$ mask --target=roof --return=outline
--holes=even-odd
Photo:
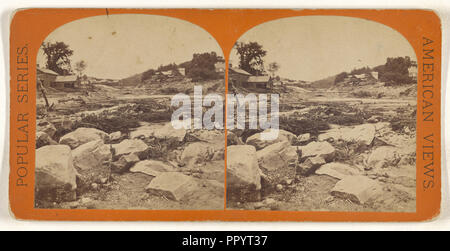
[[[269,82],[270,78],[270,76],[250,76],[247,81],[247,82],[256,83],[262,83]]]
[[[69,75],[65,76],[57,76],[55,80],[55,82],[73,82],[77,81],[77,76],[75,75]]]
[[[42,68],[37,68],[37,70],[47,74],[53,75],[57,76],[58,74],[55,72],[51,70]]]
[[[244,70],[237,68],[230,68],[230,70],[236,73],[250,76],[252,75]]]

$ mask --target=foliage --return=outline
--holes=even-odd
[[[145,80],[149,79],[154,75],[156,74],[156,70],[152,69],[150,69],[144,72],[143,73],[141,77],[141,82],[145,81]]]
[[[394,58],[387,58],[387,60],[383,67],[379,67],[379,79],[384,82],[388,85],[395,85],[408,84],[412,82],[411,76],[409,78],[408,71],[409,67],[415,66],[415,62],[410,59],[410,57],[396,57]]]
[[[336,83],[334,84],[341,82],[346,78],[347,78],[348,74],[347,72],[341,72],[343,73],[339,73],[336,77],[334,82]]]
[[[273,62],[268,65],[268,69],[267,69],[272,75],[273,77],[278,70],[279,70],[280,66],[277,62]]]
[[[194,53],[193,58],[186,68],[186,75],[191,78],[195,82],[205,80],[216,79],[220,76],[215,72],[215,64],[218,62],[223,62],[223,58],[219,56],[214,52],[207,53]]]
[[[352,75],[358,75],[368,73],[372,72],[370,71],[372,70],[368,67],[363,67],[355,69],[354,69],[349,73]]]
[[[45,55],[47,60],[46,65],[47,68],[61,75],[68,75],[71,71],[71,67],[70,58],[73,54],[73,50],[70,49],[68,45],[63,42],[57,42],[53,43],[49,42],[44,42],[41,47]]]
[[[240,59],[239,66],[242,69],[248,72],[253,75],[261,75],[264,70],[264,63],[263,58],[268,52],[263,49],[261,45],[256,42],[242,43],[244,42],[238,42],[235,46]]]
[[[76,62],[75,65],[75,70],[78,74],[80,77],[86,68],[87,66],[87,65],[85,61],[83,60]]]

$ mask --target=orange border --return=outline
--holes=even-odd
[[[434,12],[422,10],[306,10],[222,9],[213,10],[199,9],[34,9],[18,10],[12,19],[10,40],[11,96],[10,126],[11,130],[10,145],[10,207],[15,217],[21,219],[46,220],[55,220],[140,221],[144,220],[157,221],[203,221],[210,220],[233,221],[386,221],[419,221],[431,219],[439,214],[441,197],[441,143],[440,116],[441,58],[441,26],[439,18]],[[384,24],[400,32],[411,44],[417,55],[419,70],[418,79],[417,142],[417,213],[350,212],[314,212],[274,211],[206,210],[202,211],[182,210],[88,210],[33,209],[34,186],[35,126],[35,73],[36,57],[39,46],[49,33],[63,24],[82,18],[108,14],[148,14],[168,16],[185,20],[200,26],[210,33],[220,43],[227,61],[233,45],[238,38],[252,27],[268,21],[286,17],[317,15],[333,15],[363,18]],[[433,40],[434,56],[434,95],[429,101],[433,103],[434,121],[429,123],[422,122],[422,70],[421,66],[423,61],[422,40],[424,36]],[[16,129],[22,125],[17,121],[18,113],[29,113],[28,136],[29,151],[26,158],[28,170],[25,179],[29,186],[16,186],[19,166],[16,162],[16,149],[21,136]],[[422,149],[423,137],[432,132],[434,136],[434,188],[424,189],[422,185],[425,178],[423,171]],[[26,45],[28,54],[28,103],[19,103],[17,99],[18,92],[16,78],[20,70],[17,69],[17,50]]]

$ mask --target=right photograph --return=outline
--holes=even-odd
[[[229,56],[227,108],[226,195],[226,206],[228,210],[319,211],[386,212],[416,212],[416,129],[417,93],[417,61],[415,53],[409,42],[398,31],[379,23],[358,18],[331,16],[303,16],[279,19],[255,26],[239,38]]]

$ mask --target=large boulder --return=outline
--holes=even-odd
[[[319,156],[315,156],[313,157],[309,157],[302,163],[298,166],[298,170],[299,174],[306,176],[313,174],[316,170],[326,163],[325,159],[323,157]]]
[[[233,145],[244,145],[244,143],[240,137],[235,133],[231,131],[227,131],[227,144],[228,146]]]
[[[111,164],[111,171],[115,173],[123,173],[127,171],[136,163],[140,161],[139,157],[136,154],[132,153],[131,154],[123,155],[116,161]]]
[[[73,149],[77,148],[79,146],[86,143],[97,140],[101,140],[104,141],[108,139],[109,135],[106,133],[100,130],[93,128],[77,128],[76,130],[72,132],[67,134],[60,138],[59,143],[62,144],[68,145]]]
[[[227,146],[227,199],[247,201],[260,200],[261,179],[260,172],[258,165],[256,150],[254,146],[246,145]]]
[[[214,156],[215,149],[207,143],[201,142],[196,142],[188,145],[184,150],[181,156],[181,162],[187,165],[189,165],[197,163],[203,163],[212,159],[213,155]]]
[[[39,132],[43,132],[50,136],[51,137],[53,137],[56,131],[56,127],[50,122],[46,120],[40,120],[42,121],[38,121],[36,125],[36,131]]]
[[[149,185],[146,187],[146,191],[151,194],[159,196],[163,196],[169,199],[178,201],[182,199],[187,195],[191,193],[199,188],[198,184],[195,179],[189,176],[176,172],[166,172],[159,175],[151,181]]]
[[[110,149],[110,145],[104,144],[102,140],[96,140],[84,144],[78,147],[72,151],[74,166],[77,170],[80,175],[82,180],[84,184],[89,185],[99,180],[104,179],[108,179],[110,175],[110,167],[109,165],[112,160],[112,154]]]
[[[362,175],[361,171],[357,168],[343,163],[333,162],[332,163],[328,163],[323,165],[318,169],[314,172],[317,174],[320,175],[326,175],[339,179],[343,179],[347,177],[348,176],[353,176]]]
[[[384,192],[380,184],[376,181],[371,179],[366,176],[347,176],[339,181],[332,190],[331,193],[334,196],[344,199],[348,199],[354,202],[360,204],[365,204],[368,200],[376,198]]]
[[[175,140],[179,142],[183,141],[186,135],[186,130],[182,128],[180,129],[175,129],[172,125],[171,123],[168,123],[162,127],[158,128],[154,133],[154,137],[160,139],[171,139]]]
[[[115,131],[117,132],[110,133],[109,136],[109,140],[112,141],[117,141],[122,137],[122,133],[119,131]]]
[[[137,139],[126,139],[121,142],[120,143],[111,145],[114,151],[114,159],[118,159],[122,156],[125,155],[134,154],[138,156],[138,157],[142,157],[141,155],[145,153],[149,147],[146,143],[141,140]]]
[[[73,160],[70,147],[63,145],[47,145],[36,150],[35,187],[36,192],[35,194],[36,200],[55,202],[68,201],[72,201],[76,200],[76,191],[77,187],[76,180],[77,173],[73,165]]]
[[[156,177],[166,172],[171,172],[175,171],[173,167],[161,161],[155,160],[142,160],[144,161],[137,162],[130,170],[130,172],[137,172],[146,174],[152,176]]]
[[[343,127],[331,129],[324,133],[319,135],[318,138],[319,141],[324,141],[330,139],[332,139],[336,141],[341,140],[347,142],[359,142],[366,145],[370,145],[375,137],[376,130],[374,124],[363,124],[358,126],[350,127]]]
[[[336,150],[335,149],[330,143],[326,142],[312,142],[304,146],[299,146],[298,148],[301,152],[301,157],[302,161],[308,159],[306,158],[318,156],[324,158],[325,161],[329,162],[334,158]]]
[[[303,145],[307,143],[311,140],[311,137],[310,133],[306,133],[304,134],[300,134],[297,138],[297,140],[296,140],[298,144]]]
[[[297,147],[291,145],[286,141],[270,145],[261,150],[257,151],[257,156],[259,167],[272,183],[276,184],[275,185],[288,178],[292,179],[295,178],[296,170],[296,165],[298,158]]]
[[[37,149],[43,146],[50,145],[57,145],[58,143],[51,138],[47,133],[43,132],[38,132],[37,131],[35,140],[36,144],[36,149]]]
[[[182,128],[183,129],[175,129],[170,122],[164,125],[156,125],[146,126],[140,127],[130,133],[130,138],[133,139],[155,138],[165,140],[174,140],[179,142],[183,141],[186,135],[186,130]]]
[[[367,163],[370,169],[374,169],[385,168],[391,166],[395,166],[399,163],[401,159],[401,155],[396,147],[386,146],[381,146],[372,151],[367,160]]]
[[[270,140],[265,140],[261,138],[261,133],[257,133],[247,138],[246,143],[246,144],[254,146],[256,150],[260,150],[272,144],[278,143],[281,142],[287,142],[290,144],[295,143],[293,142],[297,139],[296,135],[290,132],[283,130],[279,130],[278,132],[278,136],[276,139]],[[262,132],[264,133],[270,133],[272,129],[268,129],[264,131]]]

